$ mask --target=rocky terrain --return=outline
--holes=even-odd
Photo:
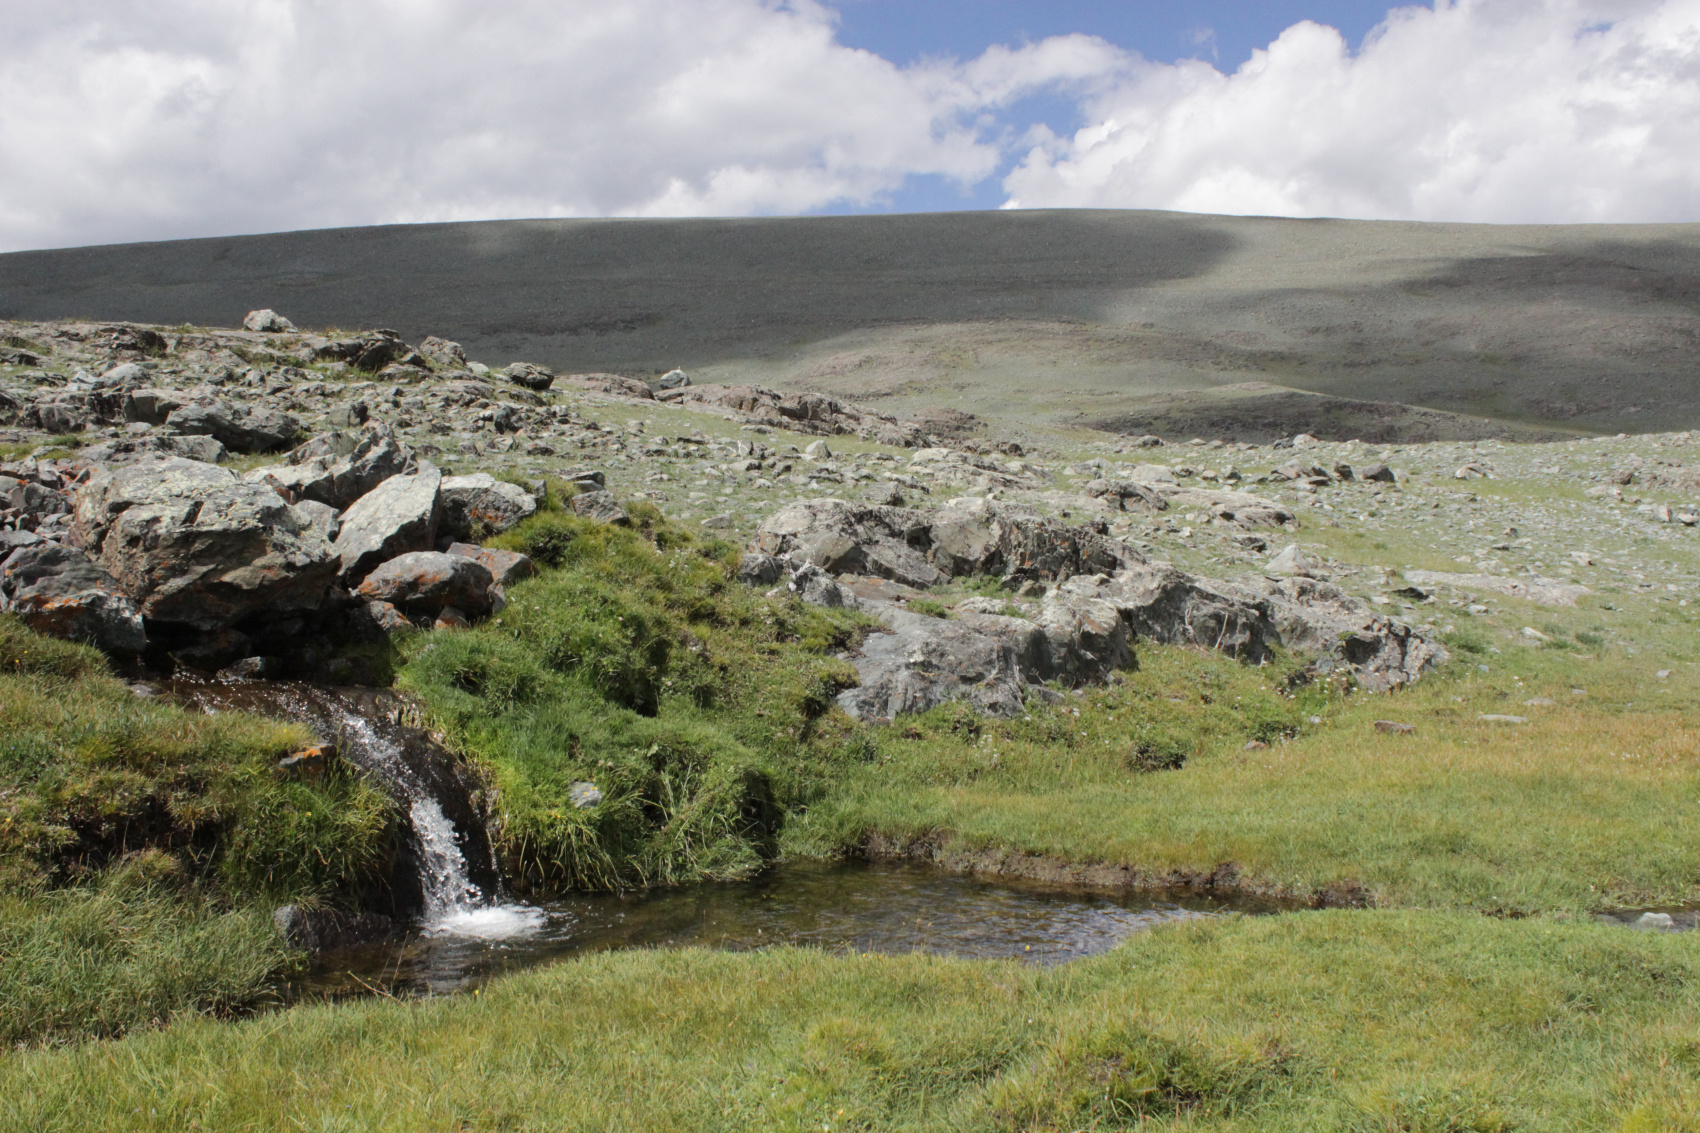
[[[1381,690],[1408,683],[1447,655],[1441,640],[1476,621],[1526,644],[1553,637],[1525,610],[1592,602],[1687,607],[1699,578],[1693,556],[1700,470],[1688,432],[1541,443],[1328,444],[1303,433],[1265,446],[1200,437],[1183,444],[1076,429],[1034,449],[992,423],[938,408],[901,420],[823,395],[699,383],[677,370],[649,382],[607,374],[558,375],[536,363],[484,366],[442,337],[410,343],[390,331],[314,335],[270,311],[252,312],[243,330],[86,323],[10,323],[0,353],[1,601],[40,631],[97,642],[111,653],[238,678],[287,674],[343,681],[363,676],[347,647],[411,625],[449,627],[500,613],[506,587],[532,570],[525,556],[478,545],[533,513],[551,490],[582,517],[620,524],[640,501],[745,545],[744,582],[867,613],[877,628],[852,656],[862,684],[840,698],[852,716],[880,720],[956,698],[1002,716],[1131,663],[1138,640],[1202,644],[1257,663],[1281,648],[1314,659],[1310,671]]]

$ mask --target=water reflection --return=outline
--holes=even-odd
[[[360,992],[367,983],[401,995],[463,990],[496,974],[591,952],[622,948],[703,946],[742,951],[780,944],[811,946],[842,952],[926,952],[976,958],[1012,958],[1047,965],[1105,952],[1128,936],[1159,923],[1211,915],[1276,911],[1272,905],[1192,896],[1100,896],[1042,886],[984,881],[907,863],[799,864],[778,867],[749,882],[703,885],[623,895],[586,893],[534,906],[495,907],[475,914],[502,919],[500,924],[439,925],[402,943],[320,957],[313,971],[292,989],[299,996]]]

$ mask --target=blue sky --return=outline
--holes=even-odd
[[[1294,23],[1310,20],[1336,27],[1354,44],[1385,17],[1390,5],[1340,0],[1195,0],[1186,4],[1134,0],[838,0],[832,5],[840,12],[840,42],[904,64],[929,55],[971,59],[991,44],[1014,44],[1074,33],[1095,35],[1159,63],[1194,57],[1212,61],[1222,70],[1232,70]]]
[[[1156,63],[1198,58],[1230,73],[1292,25],[1305,19],[1337,28],[1355,48],[1388,13],[1389,4],[1354,0],[1195,0],[1186,4],[1138,0],[834,0],[840,16],[838,41],[905,65],[928,57],[973,58],[994,44],[1016,46],[1059,35],[1093,34]],[[863,207],[836,203],[817,211],[836,213],[996,208],[1006,195],[997,177],[966,188],[939,176],[916,176],[884,201]],[[1006,121],[1044,124],[1060,135],[1087,125],[1077,101],[1043,94],[1019,102],[1005,115]]]

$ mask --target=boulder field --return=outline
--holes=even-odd
[[[1095,459],[1067,467],[1073,490],[1053,490],[1058,473],[1015,444],[955,435],[974,419],[941,411],[904,422],[813,393],[783,395],[751,385],[697,386],[680,370],[650,382],[608,374],[558,376],[529,362],[494,370],[468,360],[458,344],[431,337],[414,348],[389,331],[312,335],[273,311],[255,311],[240,332],[46,324],[12,337],[6,378],[37,381],[33,391],[0,383],[0,416],[22,436],[53,427],[88,439],[72,452],[42,444],[30,457],[0,465],[0,605],[42,632],[93,642],[111,653],[211,673],[349,679],[343,646],[411,627],[452,629],[500,612],[507,587],[536,571],[524,556],[479,545],[536,512],[543,479],[514,483],[483,472],[445,474],[438,439],[477,459],[521,452],[542,461],[561,443],[606,450],[611,468],[635,459],[616,434],[554,401],[559,395],[719,416],[760,437],[727,445],[730,463],[701,469],[710,484],[742,475],[770,489],[792,484],[804,496],[763,508],[738,573],[744,582],[808,602],[863,610],[874,624],[849,659],[861,678],[839,701],[853,718],[882,721],[954,700],[1000,716],[1133,664],[1139,641],[1192,644],[1260,664],[1284,649],[1309,658],[1309,672],[1384,691],[1410,683],[1447,656],[1434,637],[1348,593],[1296,552],[1227,582],[1179,569],[1127,538],[1133,525],[1172,525],[1175,512],[1252,548],[1299,525],[1291,506],[1251,491],[1238,472]],[[1393,484],[1386,467],[1289,458],[1259,481],[1309,492],[1341,483]],[[628,523],[628,507],[602,468],[553,472],[573,487],[569,508],[589,522]],[[705,441],[696,436],[641,442],[647,484],[666,485]],[[774,430],[910,449],[905,471],[893,453],[869,452],[845,471],[824,439],[779,446]],[[711,516],[705,527],[750,529],[743,517]],[[822,498],[818,490],[863,488],[867,499]],[[955,497],[917,508],[904,500],[948,491]],[[1131,443],[1143,455],[1163,443],[1151,436]],[[46,370],[51,353],[74,374]],[[361,376],[395,384],[385,396]]]

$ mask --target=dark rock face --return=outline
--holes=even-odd
[[[0,564],[0,609],[14,614],[37,633],[92,644],[110,653],[139,654],[147,644],[141,615],[115,579],[78,550],[51,543],[42,542],[12,550]]]
[[[355,584],[380,563],[409,552],[434,550],[441,511],[439,493],[442,477],[436,467],[425,465],[416,473],[388,478],[349,507],[341,517],[341,529],[334,546],[340,561],[340,573],[345,580]]]
[[[492,607],[491,591],[495,581],[491,571],[472,558],[437,552],[415,552],[402,555],[383,564],[366,577],[356,592],[358,597],[371,601],[385,602],[413,615],[437,615],[447,607],[453,607],[470,617],[487,613]]]
[[[313,952],[334,950],[381,942],[399,937],[405,928],[387,915],[371,912],[347,912],[330,909],[306,909],[293,904],[277,908],[273,915],[273,922],[280,935],[293,948]]]

